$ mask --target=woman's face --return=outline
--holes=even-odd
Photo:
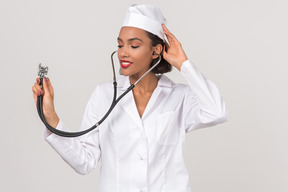
[[[123,75],[128,76],[136,75],[139,76],[143,75],[150,67],[150,65],[153,59],[154,55],[152,55],[153,51],[152,44],[151,46],[151,41],[145,31],[141,29],[133,27],[122,27],[119,34],[118,41],[118,57],[121,67],[121,71]]]

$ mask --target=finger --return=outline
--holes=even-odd
[[[49,88],[47,84],[48,84],[47,81],[48,81],[46,77],[44,77],[43,80],[43,86],[44,94],[50,94],[50,92]]]
[[[36,82],[35,81],[33,88],[34,86],[34,88],[36,95],[43,95],[43,91],[39,84]]]
[[[36,79],[37,84],[40,84],[40,78],[39,77],[37,78]]]
[[[168,34],[172,34],[166,26],[165,24],[162,24],[163,31],[167,33]]]
[[[165,34],[170,45],[172,45],[176,43],[177,41],[175,37],[171,36],[172,35],[167,33],[167,35],[165,32]]]
[[[32,86],[32,90],[34,98],[38,96],[38,92],[35,86]]]
[[[49,78],[48,77],[46,78],[47,82],[46,80],[47,86],[51,94],[54,95],[54,91],[53,87]]]
[[[164,33],[166,34],[164,35],[168,35],[166,36],[172,38],[170,37],[174,38],[172,37],[176,38],[175,37],[168,29],[164,24],[162,24]]]
[[[179,43],[179,42],[176,37],[172,34],[164,24],[162,24],[163,28],[163,30],[170,44],[171,45],[172,44],[174,44],[177,43],[175,44]]]
[[[170,46],[168,42],[167,41],[163,42],[165,43],[164,47],[165,45],[164,49],[166,46],[166,49],[169,49]]]
[[[168,31],[166,30],[168,30],[166,26],[163,24],[162,25],[163,31],[165,35],[167,40],[169,41],[168,36],[169,36]],[[166,39],[165,41],[164,39],[165,43],[167,43]],[[169,42],[169,43],[170,43],[171,42]]]
[[[167,49],[166,48],[167,45],[166,44],[169,44],[166,41],[164,46],[164,49],[163,49],[163,58],[166,59],[168,53],[167,53],[168,47],[167,47]],[[168,46],[169,46],[169,45]]]
[[[34,102],[35,100],[35,104],[37,104],[37,99],[39,95],[40,97],[40,94],[37,90],[35,86],[32,87]]]

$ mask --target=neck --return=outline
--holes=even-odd
[[[143,92],[141,93],[149,92],[153,92],[155,88],[156,88],[158,83],[158,79],[155,74],[150,72],[144,77],[140,80],[133,90]],[[139,78],[138,76],[132,75],[133,76],[129,76],[129,79],[131,84],[136,82]]]

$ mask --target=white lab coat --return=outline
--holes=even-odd
[[[46,140],[74,170],[81,174],[86,174],[95,169],[101,158],[101,167],[99,187],[99,192],[137,192],[141,191],[158,192],[190,192],[189,177],[184,161],[183,151],[184,152],[185,133],[200,128],[209,127],[226,121],[227,115],[225,104],[216,86],[199,72],[193,63],[188,60],[183,63],[181,69],[181,73],[190,85],[176,84],[164,75],[159,77],[158,85],[154,91],[141,118],[138,113],[134,100],[132,92],[129,92],[117,105],[106,120],[95,130],[83,136],[76,138],[66,138],[55,135],[46,130],[45,135]],[[111,103],[113,96],[113,86],[111,82],[98,85],[92,95],[88,102],[80,130],[87,129],[96,123],[105,114]],[[129,77],[122,77],[118,82],[118,95],[124,92],[129,86]],[[60,119],[57,129],[67,131],[69,130]]]

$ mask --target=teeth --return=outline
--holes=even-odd
[[[128,62],[122,62],[122,64],[127,65],[131,63]]]

